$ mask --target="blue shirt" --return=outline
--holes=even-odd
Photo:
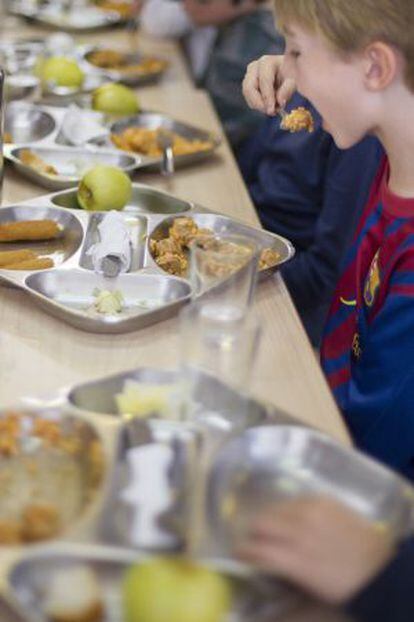
[[[304,106],[311,111],[315,121],[314,133],[300,132],[294,135],[280,129],[280,118],[267,118],[261,128],[238,152],[239,165],[252,198],[264,227],[291,240],[297,251],[295,258],[282,269],[282,274],[312,342],[318,345],[329,305],[340,271],[342,261],[350,242],[359,216],[369,195],[369,190],[383,155],[383,149],[375,138],[368,137],[350,150],[342,151],[336,147],[331,136],[322,129],[320,117],[307,100],[297,93],[289,104],[288,109]]]

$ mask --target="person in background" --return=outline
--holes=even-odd
[[[252,88],[251,101],[259,99],[263,110],[275,112],[275,107],[286,104],[286,78],[317,108],[323,119],[323,128],[329,132],[340,149],[351,148],[367,135],[374,134],[383,145],[386,155],[381,163],[336,288],[325,328],[321,351],[321,361],[328,381],[358,447],[409,477],[414,478],[414,252],[414,174],[411,155],[414,151],[414,40],[411,35],[414,25],[414,5],[411,0],[377,0],[374,6],[370,0],[306,0],[274,0],[279,26],[286,37],[286,52],[282,75],[272,59],[265,61],[256,73],[249,78]],[[282,82],[283,89],[274,88]]]
[[[261,123],[261,116],[246,105],[241,90],[241,84],[247,63],[266,51],[280,53],[283,49],[283,39],[275,30],[271,11],[262,0],[243,0],[236,2],[229,0],[147,0],[142,10],[140,20],[142,29],[153,36],[178,38],[183,41],[184,48],[196,84],[206,89],[210,95],[232,146],[236,146],[254,130]]]
[[[333,499],[322,497],[307,497],[281,503],[261,513],[254,522],[244,542],[240,544],[237,554],[242,559],[264,570],[296,584],[314,596],[332,605],[343,607],[356,620],[363,622],[411,622],[414,618],[414,596],[413,587],[414,565],[414,537],[410,538],[397,545],[390,531],[363,518]]]
[[[340,272],[341,263],[348,248],[383,154],[382,145],[373,137],[369,137],[348,151],[342,151],[337,148],[331,136],[323,130],[320,116],[306,99],[296,92],[289,103],[289,109],[303,106],[311,110],[314,120],[315,130],[311,133],[305,132],[290,134],[280,128],[281,117],[272,115],[237,151],[237,159],[250,194],[264,228],[287,238],[292,242],[296,250],[295,257],[280,270],[311,342],[315,347],[319,346],[329,306]],[[259,61],[254,61],[248,71],[243,85],[248,99],[251,89],[249,79]],[[274,57],[280,66],[283,57]]]

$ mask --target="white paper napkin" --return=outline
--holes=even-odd
[[[151,443],[128,451],[127,455],[130,477],[129,485],[121,492],[121,499],[126,503],[134,508],[131,534],[133,543],[137,546],[160,548],[171,546],[175,543],[175,537],[162,529],[158,523],[159,516],[168,509],[172,501],[172,495],[168,480],[168,471],[173,458],[173,449],[165,445]]]
[[[69,108],[62,121],[61,132],[68,143],[74,145],[78,146],[98,137],[103,137],[109,134],[109,130],[102,125],[102,114],[94,111],[84,110],[73,104]]]
[[[87,253],[92,259],[94,270],[99,273],[103,273],[102,263],[105,258],[109,256],[118,258],[121,266],[120,271],[125,272],[129,270],[131,263],[131,241],[129,231],[124,219],[117,211],[110,211],[104,217],[102,221],[98,226],[100,241],[90,247]]]

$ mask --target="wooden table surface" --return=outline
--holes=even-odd
[[[136,332],[122,335],[100,335],[83,332],[49,316],[35,306],[25,294],[16,290],[0,288],[0,406],[11,404],[25,395],[53,393],[60,387],[140,366],[175,367],[178,359],[177,318],[171,319]],[[348,434],[325,382],[323,375],[281,278],[276,276],[261,284],[257,289],[256,305],[263,329],[263,335],[257,360],[252,371],[252,393],[260,399],[268,400],[305,423],[315,426],[343,442],[349,442]],[[221,128],[207,94],[193,88],[180,52],[175,42],[155,41],[141,35],[133,38],[120,30],[79,38],[83,42],[97,42],[114,45],[122,44],[126,50],[137,44],[141,50],[170,58],[172,68],[157,86],[139,88],[138,95],[143,107],[168,112],[175,117],[221,134]],[[136,175],[136,179],[257,226],[258,220],[230,149],[224,139],[217,156],[208,161],[181,170],[169,181],[156,174]],[[3,206],[41,195],[47,192],[21,177],[7,164],[3,192]],[[15,19],[9,19],[4,29],[5,37],[38,35],[47,31],[23,25]]]

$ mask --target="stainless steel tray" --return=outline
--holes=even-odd
[[[129,127],[135,127],[151,129],[151,130],[162,129],[175,133],[189,140],[196,140],[207,141],[211,143],[211,148],[184,155],[179,155],[174,157],[174,161],[177,166],[183,166],[195,163],[213,155],[221,143],[221,138],[210,132],[198,128],[183,122],[178,121],[168,115],[155,112],[144,111],[133,116],[127,117],[113,123],[110,127],[110,133],[115,134],[119,134]],[[148,159],[148,163],[147,170],[158,171],[163,158],[160,156],[142,156]],[[90,142],[105,146],[114,146],[109,136],[103,139],[97,139]]]
[[[110,45],[106,46],[79,46],[77,52],[82,61],[87,69],[91,71],[106,75],[112,81],[121,82],[129,86],[134,87],[157,82],[165,73],[168,69],[168,62],[156,56],[151,56],[150,59],[158,60],[166,62],[166,66],[155,71],[143,72],[127,72],[114,69],[100,68],[94,64],[90,63],[89,58],[92,52],[104,49],[114,49]],[[137,64],[149,57],[136,53],[131,53],[127,55],[129,64]]]
[[[192,154],[174,157],[177,166],[190,165],[213,155],[220,144],[221,140],[216,135],[175,120],[167,115],[150,112],[146,112],[114,122],[100,113],[96,112],[96,119],[102,126],[104,134],[102,138],[98,138],[91,140],[77,149],[82,149],[86,154],[89,150],[96,154],[98,150],[113,151],[118,155],[128,156],[135,159],[135,169],[145,168],[146,171],[154,171],[159,172],[162,165],[162,156],[151,156],[120,150],[112,142],[108,132],[118,132],[131,125],[136,125],[153,129],[160,127],[176,132],[189,139],[209,140],[213,148]],[[58,148],[74,149],[74,147],[68,144],[60,129],[66,111],[65,107],[43,105],[41,106],[24,102],[12,102],[6,107],[5,120],[5,132],[11,135],[12,143],[7,145],[6,156],[10,159],[11,150],[22,145],[41,147]],[[35,179],[39,184],[49,189],[55,189],[56,186],[51,187],[50,176],[42,175]],[[61,187],[71,187],[73,183],[61,178]],[[89,96],[85,96],[80,103],[88,108]],[[19,168],[22,174],[29,176],[25,168]],[[66,105],[62,97],[61,105]]]
[[[107,72],[93,72],[89,70],[84,72],[84,81],[80,87],[66,87],[50,85],[42,85],[40,99],[41,104],[61,106],[66,106],[69,102],[74,102],[81,97],[90,93],[105,83],[114,80]]]
[[[237,622],[256,620],[279,620],[286,612],[304,601],[302,596],[282,583],[261,578],[256,569],[246,566],[233,557],[232,545],[243,531],[254,507],[256,511],[261,504],[302,493],[332,494],[370,519],[390,526],[398,539],[413,531],[414,491],[409,484],[380,465],[350,449],[344,448],[322,434],[299,425],[288,415],[272,406],[237,396],[247,407],[250,417],[243,422],[244,433],[234,428],[219,436],[201,421],[183,422],[152,418],[141,420],[120,417],[116,412],[114,398],[128,380],[159,385],[179,382],[177,372],[142,368],[64,390],[50,399],[27,399],[23,403],[34,404],[39,411],[52,408],[93,425],[102,442],[108,467],[108,475],[88,519],[76,523],[72,532],[62,540],[34,548],[22,547],[3,557],[2,571],[8,574],[1,594],[18,614],[34,622],[45,622],[42,609],[43,590],[52,573],[65,566],[80,563],[92,567],[103,586],[104,599],[110,613],[105,620],[111,622],[119,621],[119,579],[126,567],[156,550],[142,541],[137,545],[132,536],[130,517],[119,494],[131,479],[127,467],[128,451],[153,447],[171,448],[172,460],[166,476],[169,489],[173,495],[168,508],[152,517],[160,527],[177,537],[177,547],[236,581],[250,604],[236,598],[233,619]],[[218,412],[228,401],[229,388],[205,376],[205,392]],[[149,461],[148,466],[155,470],[156,464]],[[146,505],[148,498],[144,496],[140,502]]]
[[[22,551],[44,542],[59,539],[81,539],[95,523],[111,480],[112,454],[104,433],[104,424],[98,428],[79,414],[73,415],[63,405],[52,407],[19,407],[1,410],[0,421],[7,413],[11,416],[22,415],[24,419],[22,436],[18,439],[21,447],[16,454],[6,446],[7,437],[2,433],[3,446],[0,456],[0,471],[7,486],[3,487],[0,501],[2,534],[0,546],[2,553]],[[62,447],[66,447],[66,458],[58,454],[53,447],[62,433]],[[42,513],[52,507],[56,507],[58,524],[53,516],[42,517]],[[23,513],[31,508],[31,517],[22,522]],[[65,487],[65,497],[60,497],[61,487]],[[35,424],[40,415],[42,419],[38,429]],[[41,445],[38,435],[43,433],[43,440]],[[55,424],[59,424],[59,431],[54,428]],[[48,475],[53,472],[54,478]],[[47,525],[48,519],[52,525]]]
[[[86,170],[98,164],[117,166],[130,175],[140,165],[140,159],[127,153],[123,154],[112,150],[40,145],[30,143],[17,146],[10,144],[4,145],[4,155],[23,176],[43,187],[55,191],[77,186]],[[33,167],[26,164],[19,158],[21,150],[29,150],[44,161],[48,163],[52,163],[57,172],[57,175],[50,175],[40,172]]]
[[[50,583],[52,575],[65,568],[78,565],[87,566],[94,574],[102,591],[102,596],[105,614],[104,622],[120,622],[124,619],[121,586],[125,571],[133,564],[143,563],[143,556],[136,553],[116,548],[97,546],[78,546],[70,545],[52,549],[44,548],[29,555],[13,567],[8,578],[9,600],[17,611],[29,622],[46,622],[50,619],[44,614],[45,598],[45,587]],[[233,592],[233,607],[227,618],[239,622],[265,622],[274,620],[297,604],[298,596],[281,589],[278,583],[262,579],[253,581],[236,575],[229,569],[222,565],[219,569],[231,581]],[[209,562],[209,566],[216,570],[214,564]]]
[[[122,24],[125,20],[116,12],[105,11],[95,7],[83,7],[80,9],[67,12],[52,3],[43,7],[38,8],[22,0],[15,0],[9,3],[8,10],[13,15],[29,19],[44,26],[68,32],[79,33],[91,32]]]
[[[0,280],[23,289],[33,301],[50,314],[82,330],[103,333],[122,333],[136,330],[172,316],[192,297],[192,288],[185,278],[174,277],[158,267],[149,250],[150,240],[171,222],[171,215],[188,215],[217,233],[230,232],[251,236],[263,248],[272,247],[281,255],[278,264],[262,272],[261,276],[268,276],[295,254],[292,245],[282,237],[245,225],[226,216],[210,213],[200,206],[181,200],[142,184],[133,184],[133,197],[122,213],[125,222],[131,233],[133,257],[130,271],[115,278],[107,278],[94,272],[87,251],[97,239],[97,227],[104,214],[100,212],[87,212],[78,208],[75,189],[30,200],[20,204],[0,210],[0,221],[52,218],[62,226],[64,234],[53,241],[29,244],[41,255],[51,256],[55,261],[55,267],[47,270],[29,271],[14,271],[0,268]],[[104,316],[91,311],[94,288],[122,291],[125,302],[124,311],[116,315]],[[29,247],[27,243],[8,243],[1,246],[6,250],[12,250]]]

